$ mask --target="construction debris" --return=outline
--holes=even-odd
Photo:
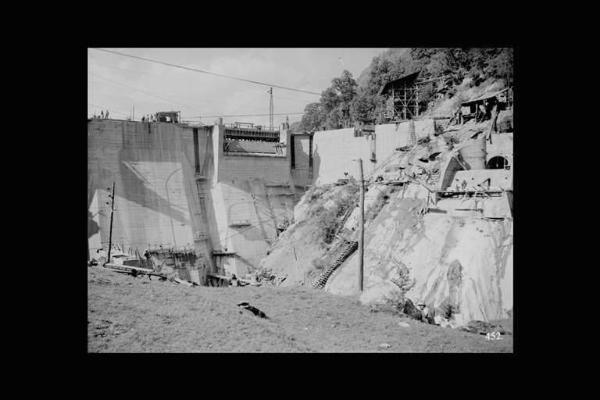
[[[209,273],[208,273],[206,277],[207,281],[207,286],[214,287],[226,287],[230,286],[230,278],[226,276],[217,274]]]
[[[106,263],[103,267],[119,272],[123,272],[128,273],[133,275],[142,274],[154,274],[156,275],[152,269],[138,267],[120,264]]]
[[[261,318],[268,319],[269,319],[264,312],[246,302],[242,302],[237,305],[251,312],[255,315]]]
[[[406,299],[404,303],[399,305],[399,311],[411,318],[419,321],[423,321],[423,314],[414,304],[410,299]]]
[[[174,278],[170,280],[178,284],[181,284],[185,286],[191,287],[193,286],[197,286],[197,284],[183,280],[182,280],[178,278]]]
[[[503,335],[507,333],[501,325],[497,325],[484,321],[474,320],[469,322],[466,326],[461,327],[460,330],[471,333],[483,335],[494,332],[498,332],[499,334]]]

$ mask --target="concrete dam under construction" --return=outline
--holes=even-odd
[[[351,128],[292,134],[285,123],[277,131],[247,124],[196,126],[171,122],[143,122],[92,118],[88,122],[88,246],[90,258],[97,258],[110,247],[115,252],[108,266],[146,267],[158,274],[175,274],[183,281],[212,286],[229,286],[232,279],[252,279],[266,273],[276,286],[315,286],[333,294],[357,295],[358,253],[356,249],[358,211],[354,190],[359,179],[355,161],[364,160],[364,174],[367,185],[365,232],[365,290],[360,301],[368,303],[385,301],[396,292],[395,274],[411,275],[408,295],[416,301],[436,307],[448,307],[454,312],[453,323],[506,318],[512,311],[512,128],[504,122],[488,140],[480,134],[489,129],[489,122],[473,122],[445,128],[447,121],[432,117],[374,126],[370,129]]]
[[[141,254],[148,250],[168,249],[193,252],[206,272],[243,275],[256,268],[270,245],[293,217],[293,209],[311,179],[308,163],[308,146],[302,147],[308,138],[298,137],[294,160],[301,168],[291,170],[292,157],[286,145],[290,139],[288,129],[267,130],[252,126],[216,124],[212,126],[193,127],[185,124],[162,122],[146,122],[105,119],[89,119],[88,124],[88,249],[90,258],[107,249],[110,238],[113,247],[124,253]],[[114,182],[115,188],[111,239],[111,188]]]
[[[279,130],[267,130],[262,127],[239,123],[227,125],[218,120],[214,125],[194,126],[173,122],[151,122],[93,118],[88,120],[88,251],[90,259],[107,250],[110,241],[112,250],[139,256],[146,251],[163,251],[169,249],[194,253],[205,272],[242,276],[258,268],[267,251],[284,229],[293,223],[295,206],[309,186],[330,183],[355,173],[354,158],[372,159],[365,166],[365,175],[370,175],[379,160],[389,157],[397,146],[407,145],[409,123],[377,125],[375,135],[357,136],[353,128],[311,133],[291,134],[285,123]],[[424,134],[433,129],[433,120],[415,121],[417,134]],[[111,191],[115,184],[113,224],[111,228]]]
[[[134,47],[87,47],[87,175],[86,219],[87,320],[81,320],[87,330],[87,353],[514,353],[515,315],[514,251],[516,169],[530,154],[516,151],[513,138],[523,129],[514,108],[520,105],[513,64],[515,48],[469,47],[355,48],[311,47]]]
[[[388,158],[397,146],[407,145],[409,138],[409,123],[376,125],[376,135],[357,136],[353,128],[311,133],[291,134],[285,123],[279,130],[267,130],[263,127],[240,123],[225,125],[219,120],[213,125],[195,126],[174,122],[151,122],[93,118],[88,120],[88,254],[91,259],[107,249],[110,241],[114,250],[139,256],[147,250],[163,251],[169,249],[195,253],[199,264],[208,272],[242,276],[256,269],[281,231],[293,223],[295,206],[309,186],[326,184],[348,176],[356,176],[354,159],[360,157],[372,162],[365,164],[365,175],[370,175],[379,161]],[[433,131],[433,119],[412,122],[418,137]],[[111,230],[111,191],[115,184],[113,225]]]

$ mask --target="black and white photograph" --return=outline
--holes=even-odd
[[[514,353],[513,206],[513,149],[515,96],[520,80],[514,77],[514,47],[87,47],[87,195],[87,353]]]

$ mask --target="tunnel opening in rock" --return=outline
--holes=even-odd
[[[487,164],[487,168],[490,169],[505,169],[508,165],[508,161],[505,157],[499,156],[495,156],[490,159]]]

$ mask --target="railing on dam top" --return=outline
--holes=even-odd
[[[244,128],[238,127],[232,126],[234,127],[225,127],[225,139],[250,140],[254,140],[272,142],[279,142],[280,138],[280,131],[275,131],[265,130],[257,128]]]

